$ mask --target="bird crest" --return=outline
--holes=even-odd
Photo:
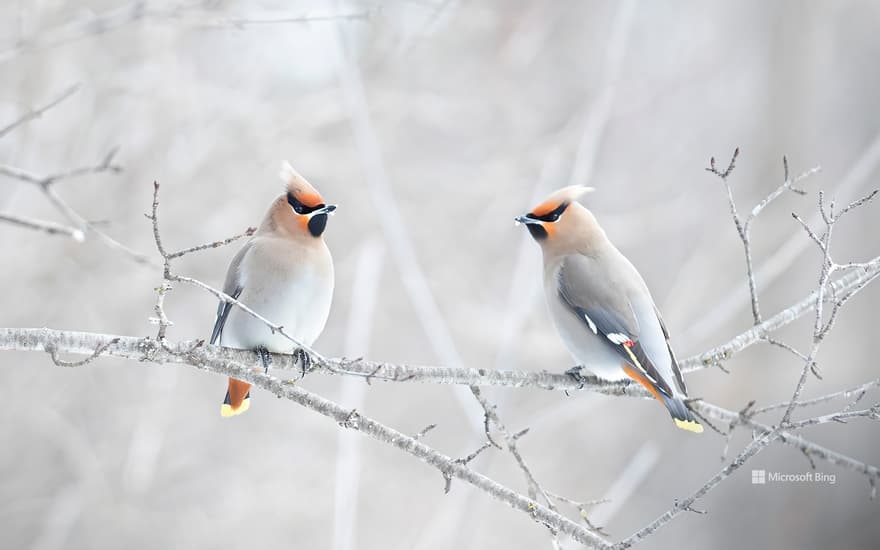
[[[280,176],[285,185],[285,190],[289,197],[294,198],[307,207],[315,207],[324,203],[323,199],[316,189],[300,174],[294,169],[288,161],[283,161],[281,167]]]
[[[563,204],[574,202],[584,195],[594,191],[594,188],[580,185],[573,185],[559,189],[551,194],[541,203],[530,212],[536,216],[542,216],[551,212]]]

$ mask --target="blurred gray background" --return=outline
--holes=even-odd
[[[819,188],[848,201],[878,186],[880,171],[880,6],[875,2],[589,2],[405,0],[343,3],[250,1],[164,2],[4,0],[0,7],[0,125],[80,82],[76,95],[0,140],[0,162],[46,174],[96,162],[117,145],[124,172],[61,182],[56,189],[85,217],[137,251],[156,256],[147,219],[154,179],[162,183],[162,214],[166,245],[177,249],[235,234],[258,222],[281,185],[275,173],[287,158],[339,209],[326,232],[337,273],[333,312],[316,348],[324,354],[418,363],[562,371],[572,363],[549,322],[540,290],[539,249],[511,220],[555,187],[582,182],[598,188],[585,201],[649,283],[682,358],[704,351],[746,329],[751,323],[742,254],[720,182],[703,170],[712,154],[724,165],[736,145],[743,150],[731,180],[743,212],[782,182],[782,155],[797,173],[820,164],[823,170],[803,183],[811,195],[781,197],[753,226],[764,313],[772,314],[806,295],[816,284],[820,256],[789,214],[814,215]],[[548,532],[527,518],[458,481],[445,496],[440,474],[407,455],[339,428],[322,416],[256,391],[249,414],[229,420],[218,415],[226,380],[194,369],[103,359],[85,369],[58,369],[43,354],[0,354],[0,380],[5,389],[0,428],[0,545],[4,548],[265,548],[404,549],[551,548]],[[491,387],[487,392],[511,430],[532,427],[519,446],[545,488],[579,501],[611,497],[592,517],[617,541],[645,525],[720,469],[724,438],[708,431],[699,437],[677,430],[656,402]],[[818,461],[818,471],[836,475],[836,484],[752,486],[750,469],[804,473],[810,464],[797,450],[776,444],[696,505],[707,515],[684,514],[641,545],[646,548],[875,548],[880,534],[879,511],[864,477]],[[83,243],[0,224],[0,326],[51,327],[131,335],[154,334],[149,319],[161,274],[90,237]],[[436,423],[426,442],[453,456],[465,456],[480,444],[481,417],[464,391],[444,386],[373,383],[315,375],[304,386],[408,433]],[[729,361],[730,374],[708,369],[687,377],[691,393],[736,411],[753,399],[768,405],[791,396],[801,365],[784,351],[759,344]],[[874,343],[880,290],[875,283],[850,304],[818,357],[825,380],[809,379],[805,395],[821,395],[878,377]],[[216,301],[205,292],[178,286],[167,299],[172,339],[205,338],[211,331]],[[878,204],[846,218],[835,231],[837,260],[863,260],[880,253]],[[868,463],[880,464],[877,424],[853,422],[808,430],[805,436]],[[0,183],[0,211],[63,221],[33,186],[7,179]],[[177,270],[219,287],[238,244],[183,259]],[[489,450],[472,465],[523,493],[526,485],[509,455]],[[806,318],[780,332],[787,343],[806,345],[812,321]],[[271,19],[337,14],[352,17],[270,24]],[[431,302],[412,300],[412,290],[429,290],[440,316],[432,319]],[[732,441],[732,457],[750,437],[739,431]]]

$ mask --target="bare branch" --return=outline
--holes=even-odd
[[[248,26],[259,25],[274,25],[279,24],[302,23],[349,21],[365,21],[370,19],[373,15],[372,9],[358,12],[322,15],[306,16],[285,16],[261,18],[234,18],[218,19],[209,24],[212,26],[222,27],[227,26],[231,26],[242,29]]]
[[[245,232],[225,239],[187,248],[173,253],[168,254],[167,258],[170,260],[180,257],[187,254],[197,252],[208,249],[218,248],[232,243],[242,238],[252,236],[256,231],[256,227],[249,227]]]
[[[113,337],[39,329],[0,329],[0,350],[51,351],[95,355],[98,348],[103,344],[102,353],[118,357],[125,357],[142,362],[188,364],[201,369],[244,380],[277,396],[287,399],[332,419],[339,424],[397,448],[438,469],[443,475],[464,481],[517,510],[524,512],[535,521],[558,533],[566,535],[592,548],[609,548],[607,542],[587,529],[542,505],[470,469],[463,462],[473,458],[455,459],[443,454],[407,435],[377,422],[362,414],[339,405],[287,381],[277,379],[266,374],[253,355],[243,350],[232,350],[210,346],[191,346],[186,343],[165,348],[152,338]],[[246,360],[242,362],[235,361],[238,356]]]
[[[751,458],[763,449],[778,436],[772,432],[763,435],[751,441],[735,459],[690,496],[680,501],[676,501],[673,507],[648,525],[613,547],[615,549],[626,549],[647,537],[666,524],[683,511],[695,511],[692,507],[695,502],[704,496],[742,466]]]
[[[55,346],[50,344],[46,346],[45,350],[49,353],[52,360],[55,365],[63,367],[78,367],[87,365],[96,359],[106,351],[109,347],[119,343],[119,338],[113,338],[98,345],[93,353],[84,359],[78,361],[72,362],[61,360],[58,356],[58,351]]]
[[[576,501],[549,491],[544,491],[548,496],[560,502],[571,506],[577,510],[580,517],[584,522],[588,529],[595,532],[600,535],[609,538],[609,534],[600,526],[595,525],[590,519],[590,509],[594,506],[610,502],[606,499],[595,500],[582,502]]]
[[[88,221],[76,212],[54,189],[54,184],[60,181],[90,175],[105,173],[119,173],[123,168],[113,162],[118,148],[113,148],[96,164],[79,167],[62,172],[43,176],[9,165],[0,165],[0,175],[35,185],[44,195],[47,199],[68,221],[72,226],[82,234],[83,238],[90,233],[94,234],[109,247],[125,254],[137,263],[144,264],[154,263],[146,256],[129,248],[108,235],[94,223]]]
[[[724,171],[720,171],[716,166],[716,161],[714,156],[710,158],[710,166],[704,169],[707,171],[717,176],[723,180],[726,180],[735,168],[735,164],[740,151],[739,147],[736,147],[732,155],[728,165]]]
[[[259,19],[229,18],[215,17],[216,11],[203,9],[206,2],[200,1],[188,2],[167,7],[154,7],[142,1],[135,1],[130,3],[69,21],[26,38],[0,51],[0,63],[7,61],[28,50],[44,50],[115,31],[130,25],[149,19],[197,27],[220,28],[238,27],[243,28],[248,25],[265,24],[305,23],[334,21],[365,20],[371,15],[372,11],[310,16],[294,16],[280,15],[274,18]]]
[[[836,219],[838,219],[852,210],[868,203],[874,199],[880,191],[880,189],[875,189],[866,196],[856,200],[851,203],[844,208],[840,213],[835,216]]]
[[[188,363],[189,353],[197,353],[200,358],[213,363],[234,363],[250,370],[263,372],[262,364],[252,352],[207,345],[200,346],[200,341],[187,341],[162,347],[155,339],[47,329],[0,328],[0,350],[45,351],[47,345],[54,345],[59,352],[74,354],[91,355],[97,347],[115,338],[118,342],[105,350],[104,355],[137,360],[148,360],[161,363]],[[554,383],[577,385],[569,376],[515,371],[491,371],[479,369],[445,369],[441,367],[420,367],[428,370],[429,376],[400,380],[408,382],[456,383],[472,386],[477,379],[480,385],[504,385],[514,387],[534,387],[555,390]],[[793,445],[814,456],[868,476],[880,479],[880,472],[876,467],[870,466],[810,442],[789,432],[781,431],[779,440]],[[769,432],[770,428],[740,414],[700,400],[694,400],[689,404],[695,412],[712,419],[736,425],[741,425],[760,432]],[[330,374],[344,374],[348,370],[368,372],[377,363],[359,360],[354,362],[342,359],[324,359],[318,361],[327,368],[317,370]],[[290,355],[272,354],[273,370],[298,369],[295,358]],[[649,398],[647,392],[638,385],[620,384],[621,390],[610,394]],[[454,371],[449,377],[440,376],[443,370]],[[421,368],[401,366],[404,371]],[[456,382],[457,375],[466,379]],[[394,365],[385,365],[390,369]]]
[[[826,293],[830,290],[828,284],[833,273],[840,269],[839,265],[834,262],[831,256],[831,241],[836,222],[844,215],[856,208],[870,202],[879,191],[875,190],[868,195],[849,204],[839,214],[835,215],[833,202],[826,208],[824,201],[824,194],[821,190],[818,195],[818,206],[826,227],[821,237],[817,237],[805,222],[796,215],[792,214],[801,224],[812,239],[816,242],[823,254],[819,280],[816,292],[816,302],[812,345],[803,367],[801,375],[792,397],[781,420],[781,426],[788,427],[791,422],[791,417],[807,379],[807,375],[814,367],[814,361],[819,348],[823,340],[834,325],[841,307],[850,297],[864,287],[871,279],[864,281],[855,287],[842,299],[834,300],[832,312],[827,322],[823,322],[823,311]]]
[[[795,188],[794,185],[812,175],[821,171],[821,167],[816,166],[800,174],[792,180],[789,174],[789,168],[787,158],[783,156],[784,174],[784,182],[754,207],[750,214],[747,223],[751,223],[751,220],[755,219],[767,206],[781,196],[787,189],[801,195],[806,195],[805,191]]]
[[[744,247],[747,273],[747,279],[749,287],[754,324],[760,324],[762,320],[760,312],[757,286],[754,275],[752,254],[750,241],[749,222],[743,223],[738,213],[736,203],[734,199],[732,189],[727,179],[735,168],[735,163],[740,151],[738,146],[734,152],[727,168],[723,171],[717,170],[714,156],[710,158],[710,165],[706,170],[720,178],[725,188],[730,211],[735,227]]]
[[[793,180],[790,177],[789,167],[787,158],[783,156],[784,181],[752,209],[747,218],[743,221],[738,212],[732,189],[728,179],[734,168],[740,149],[736,148],[726,169],[722,171],[717,168],[714,157],[710,158],[710,166],[706,170],[720,178],[725,188],[729,207],[734,224],[743,245],[746,264],[747,280],[749,287],[751,304],[754,324],[759,325],[762,321],[751,243],[751,227],[753,222],[764,209],[783,194],[787,189],[800,194],[805,194],[801,190],[793,188],[794,184],[819,171],[820,167],[815,167],[801,174]]]
[[[76,93],[79,89],[80,84],[74,84],[66,89],[57,97],[45,105],[29,111],[7,125],[0,129],[0,138],[2,138],[13,130],[29,121],[39,117],[47,111],[61,103]]]
[[[772,332],[789,324],[815,308],[818,295],[818,291],[812,291],[807,297],[756,326],[740,334],[726,343],[694,357],[689,358],[679,363],[685,373],[706,368],[726,360],[754,344],[763,340]],[[880,272],[880,256],[867,263],[864,270],[856,271],[842,276],[829,285],[829,291],[824,295],[829,296],[845,294],[859,288],[863,288],[865,284],[875,279]]]
[[[423,437],[429,432],[434,429],[437,428],[437,424],[430,424],[424,428],[415,435],[412,437],[416,440],[419,440]]]
[[[802,257],[802,252],[809,246],[811,241],[801,238],[800,232],[795,232],[786,241],[776,248],[776,252],[757,269],[756,278],[766,285],[778,280],[795,261]],[[845,175],[835,189],[837,193],[852,193],[872,177],[880,161],[880,133],[877,132],[863,152],[856,157]],[[742,307],[737,293],[730,290],[720,295],[718,305],[696,320],[688,332],[691,338],[700,339],[710,335],[733,316]],[[818,212],[808,221],[811,225],[822,222],[821,217]]]
[[[862,394],[866,391],[875,387],[880,386],[880,379],[876,379],[849,389],[835,392],[807,400],[797,402],[795,407],[806,407],[823,403],[839,398],[848,398],[855,394]],[[751,415],[756,415],[776,410],[787,407],[790,402],[785,402],[754,409]]]
[[[815,234],[806,222],[799,216],[795,213],[792,213],[792,217],[801,224],[801,225],[811,240],[821,247],[824,247],[822,240],[819,236]]]
[[[3,221],[35,230],[42,231],[51,235],[63,235],[71,238],[77,242],[83,242],[85,238],[83,232],[76,228],[56,223],[56,222],[18,216],[11,214],[0,213],[0,221]]]
[[[471,386],[471,391],[484,410],[486,422],[485,427],[488,443],[500,449],[501,447],[491,438],[490,429],[490,423],[496,427],[504,439],[507,450],[514,458],[518,467],[523,473],[526,479],[529,497],[535,499],[541,498],[550,510],[557,511],[553,501],[537,480],[519,450],[517,444],[518,439],[528,431],[528,429],[523,430],[516,434],[511,434],[499,417],[495,406],[489,403],[476,386]]]
[[[10,165],[0,165],[0,174],[10,178],[37,185],[44,187],[48,187],[59,181],[81,177],[87,175],[93,175],[103,173],[118,173],[122,171],[122,167],[113,162],[118,149],[114,147],[97,163],[89,165],[78,167],[65,171],[42,176],[33,173]]]
[[[880,469],[809,441],[789,430],[779,430],[778,435],[781,442],[791,445],[813,458],[821,459],[854,472],[862,474],[874,481],[880,480]],[[696,401],[691,404],[694,409],[701,414],[713,419],[728,423],[733,427],[742,426],[760,434],[768,434],[774,430],[770,426],[754,421],[747,415],[743,415],[703,401]]]
[[[848,411],[843,411],[815,417],[793,422],[789,424],[792,429],[800,429],[806,427],[834,422],[840,422],[845,423],[845,420],[856,418],[867,418],[875,420],[880,419],[880,404],[877,404],[867,409]]]

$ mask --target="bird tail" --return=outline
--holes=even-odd
[[[660,391],[654,383],[630,365],[624,365],[623,368],[625,373],[633,379],[642,385],[659,401],[665,405],[678,428],[697,433],[702,433],[703,428],[681,397],[670,397]]]
[[[681,429],[697,433],[703,433],[703,427],[698,421],[693,413],[682,399],[678,397],[668,397],[661,394],[662,400],[671,415],[676,426]]]
[[[252,384],[229,377],[227,392],[221,408],[221,416],[226,417],[234,416],[242,413],[248,410],[250,402],[250,398],[249,391]]]

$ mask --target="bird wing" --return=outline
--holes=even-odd
[[[676,358],[669,341],[669,334],[659,310],[654,305],[653,310],[660,324],[667,349],[671,360],[672,368],[678,388],[683,394],[687,394],[686,386]]]
[[[252,246],[252,242],[248,242],[245,246],[242,247],[232,260],[228,269],[223,289],[223,292],[235,299],[239,297],[244,287],[240,269],[241,263]],[[220,338],[228,316],[233,304],[220,300],[217,311],[217,314],[210,341],[211,345],[217,343]]]
[[[598,336],[603,344],[609,346],[626,362],[647,378],[659,391],[670,397],[674,394],[667,381],[656,366],[670,360],[657,355],[656,336],[642,329],[652,324],[639,319],[644,313],[640,303],[634,303],[623,281],[616,280],[593,258],[578,254],[565,256],[558,274],[558,292],[562,301],[577,317],[589,331]],[[664,351],[669,350],[667,345]]]

